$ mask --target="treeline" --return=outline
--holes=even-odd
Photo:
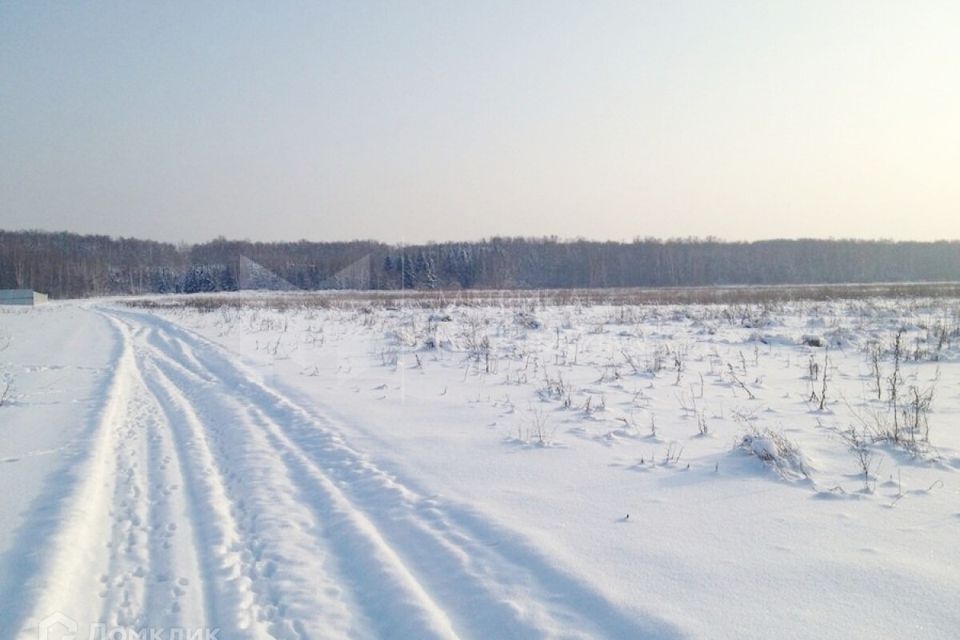
[[[736,284],[803,284],[865,282],[960,281],[960,242],[904,242],[836,240],[776,240],[736,244],[711,240],[667,240],[639,239],[629,243],[558,240],[554,238],[495,238],[478,242],[432,244],[400,247],[372,241],[264,243],[221,239],[189,246],[134,239],[34,231],[0,231],[0,288],[33,288],[59,298],[105,295],[257,289],[317,289],[554,288],[692,286]]]

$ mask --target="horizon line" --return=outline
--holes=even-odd
[[[36,233],[50,235],[64,234],[85,237],[104,237],[112,241],[129,240],[192,247],[217,243],[288,244],[308,243],[317,244],[347,244],[366,243],[398,248],[420,246],[494,243],[498,241],[535,241],[560,244],[572,244],[579,243],[627,245],[645,243],[674,244],[703,244],[746,245],[776,242],[816,242],[894,244],[948,244],[960,242],[960,238],[942,238],[925,240],[882,237],[813,237],[809,236],[791,237],[773,237],[753,239],[729,239],[711,235],[703,236],[694,235],[663,237],[637,235],[630,239],[602,239],[579,236],[562,237],[555,234],[547,234],[539,236],[519,235],[493,235],[472,239],[437,239],[409,242],[402,239],[397,242],[371,238],[359,238],[331,240],[301,238],[284,240],[268,240],[245,238],[229,238],[223,235],[199,241],[175,240],[160,240],[147,237],[73,231],[64,229],[54,230],[35,228],[7,229],[0,227],[0,233]]]

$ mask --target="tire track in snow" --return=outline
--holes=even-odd
[[[677,631],[653,618],[628,616],[591,588],[552,566],[529,543],[515,542],[516,535],[489,526],[467,510],[449,507],[415,492],[346,444],[329,418],[308,410],[257,381],[256,377],[213,345],[175,325],[152,315],[116,310],[113,314],[153,328],[163,338],[150,341],[151,356],[168,392],[180,394],[177,402],[212,421],[228,416],[246,435],[240,437],[275,468],[294,492],[294,505],[311,511],[316,525],[313,532],[336,557],[330,566],[374,624],[376,635],[454,636],[453,628],[464,637],[677,637]],[[229,469],[234,462],[224,455],[209,465]],[[196,389],[196,377],[212,381],[208,389]]]
[[[326,552],[308,535],[314,524],[293,499],[285,481],[267,456],[270,452],[225,411],[214,416],[190,402],[169,376],[176,373],[151,358],[147,367],[150,387],[161,401],[168,420],[178,431],[181,460],[187,460],[185,476],[198,504],[198,552],[211,577],[211,618],[227,637],[300,637],[312,631],[317,636],[323,629],[346,636],[351,629],[350,616],[324,566]]]
[[[170,422],[188,424],[195,447],[188,455],[203,467],[203,474],[189,474],[201,485],[213,478],[209,507],[216,527],[233,520],[226,533],[214,534],[226,541],[215,554],[236,556],[233,560],[250,597],[234,597],[233,610],[249,610],[248,617],[269,622],[265,630],[275,637],[336,637],[383,636],[455,638],[446,616],[405,572],[388,547],[376,539],[376,533],[355,518],[356,513],[331,486],[332,504],[320,513],[310,508],[284,461],[261,428],[251,421],[232,394],[188,387],[191,377],[159,351],[152,353],[148,370],[159,395],[170,399]],[[362,620],[352,619],[351,610],[365,610]],[[238,620],[237,631],[248,628],[250,620]],[[351,587],[352,594],[344,593],[343,585]]]
[[[183,492],[183,478],[179,460],[171,444],[171,435],[156,399],[148,392],[138,362],[136,345],[143,331],[131,332],[135,366],[128,369],[129,398],[123,423],[116,425],[114,457],[116,461],[114,497],[112,511],[113,528],[110,543],[110,566],[102,577],[104,606],[99,619],[111,628],[142,629],[190,625],[201,628],[206,621],[202,580],[196,555],[191,519],[184,519],[183,514],[188,511]]]
[[[151,628],[169,628],[180,625],[194,627],[205,626],[208,619],[207,592],[210,576],[202,569],[197,553],[195,526],[195,508],[185,483],[181,458],[176,449],[169,426],[162,420],[162,409],[154,402],[147,449],[148,480],[153,508],[150,515],[149,527],[156,542],[150,546],[150,587],[147,591],[144,608],[144,626]]]
[[[191,534],[192,522],[181,517],[187,509],[182,491],[183,477],[156,399],[148,392],[137,363],[136,344],[139,332],[131,332],[129,327],[122,327],[129,349],[133,349],[133,363],[123,371],[127,397],[122,419],[114,424],[113,445],[113,499],[110,511],[111,531],[106,546],[108,553],[107,569],[100,577],[99,595],[104,602],[98,620],[111,629],[134,630],[182,626],[201,627],[205,625],[203,583]]]

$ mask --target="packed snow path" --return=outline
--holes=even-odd
[[[678,634],[665,623],[625,614],[584,583],[556,568],[533,545],[484,521],[473,512],[420,493],[385,471],[345,441],[332,418],[271,388],[228,353],[183,328],[148,313],[103,308],[98,311],[112,324],[119,345],[102,410],[90,433],[88,450],[67,477],[68,495],[50,502],[62,505],[55,524],[33,541],[41,549],[28,585],[13,604],[21,615],[13,621],[22,638],[35,638],[38,621],[57,611],[84,625],[99,623],[110,629],[218,628],[220,638],[375,637],[417,638],[670,637]]]

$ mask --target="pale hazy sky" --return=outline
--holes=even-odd
[[[0,229],[38,228],[192,241],[218,236],[269,240],[374,238],[390,242],[471,239],[494,235],[551,235],[605,239],[715,235],[729,240],[779,237],[960,238],[960,1],[603,1],[261,2],[55,2],[0,0]]]

